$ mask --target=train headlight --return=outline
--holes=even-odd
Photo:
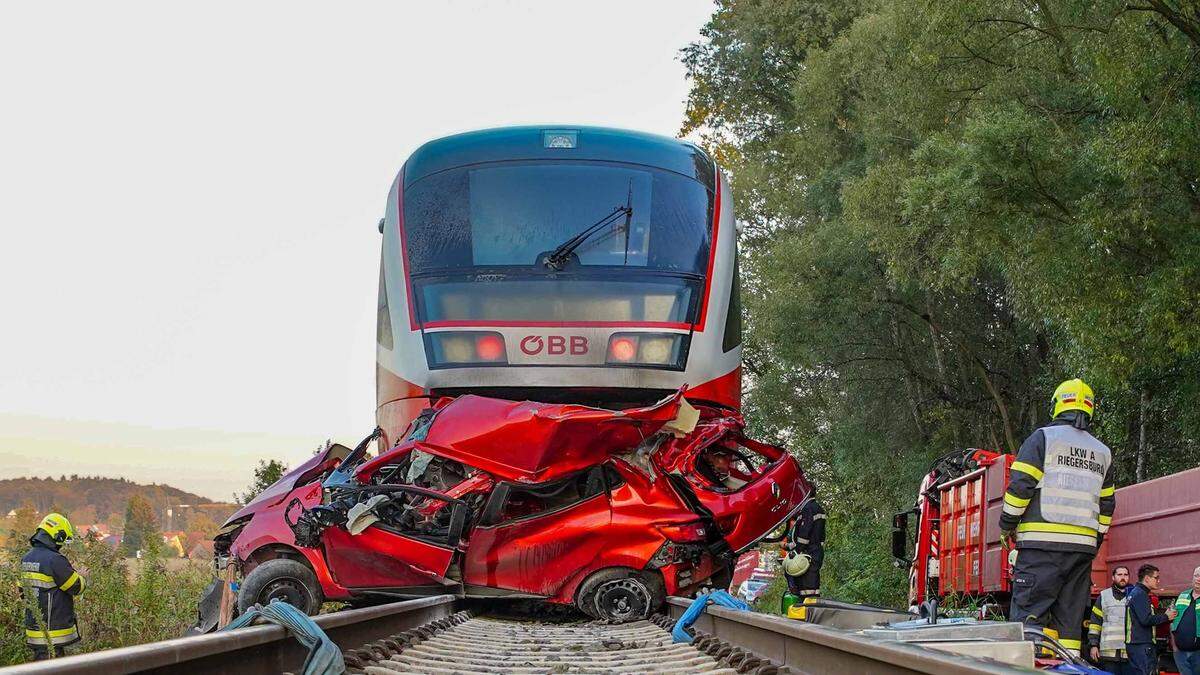
[[[620,365],[684,369],[687,353],[687,336],[676,334],[642,333],[616,333],[610,337],[606,362],[610,365]]]
[[[427,361],[431,368],[467,365],[507,365],[506,345],[503,336],[494,332],[468,331],[451,331],[425,334]]]

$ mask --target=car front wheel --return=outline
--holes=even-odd
[[[256,604],[267,605],[273,600],[277,599],[287,602],[308,615],[314,615],[318,613],[323,600],[319,584],[315,575],[310,568],[298,561],[284,558],[276,558],[261,563],[250,572],[242,582],[237,598],[239,614],[243,613]]]

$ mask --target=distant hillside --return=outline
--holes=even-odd
[[[122,526],[127,502],[136,493],[147,499],[157,512],[161,527],[168,529],[182,525],[174,522],[198,507],[218,522],[236,509],[236,505],[216,503],[209,499],[168,485],[159,484],[145,485],[118,478],[66,476],[58,478],[21,478],[0,480],[0,515],[30,504],[40,515],[57,509],[79,525],[103,522],[115,527]]]

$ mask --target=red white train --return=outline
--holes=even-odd
[[[380,227],[383,233],[377,331],[377,421],[383,432],[379,447],[389,448],[432,397],[472,393],[510,399],[581,403],[616,408],[648,404],[688,384],[687,398],[737,411],[740,403],[741,330],[735,228],[727,180],[706,152],[689,142],[642,133],[590,127],[515,127],[465,133],[426,143],[412,154],[393,183]]]

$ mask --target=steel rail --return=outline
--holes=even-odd
[[[466,604],[453,596],[445,595],[323,615],[314,619],[335,643],[363,658],[365,646],[418,628],[423,636],[377,661],[378,665],[425,672],[443,663],[451,671],[499,672],[509,667],[526,672],[542,672],[541,656],[558,662],[560,668],[572,663],[661,672],[733,672],[695,650],[671,644],[669,636],[655,637],[648,622],[618,626],[598,624],[516,624],[480,619],[463,622],[462,616],[454,617]],[[731,646],[796,673],[939,673],[965,675],[1029,672],[1000,664],[892,641],[865,638],[849,632],[783,618],[710,606],[694,625],[697,635],[709,635],[727,645],[722,653],[707,651],[721,659]],[[123,675],[127,673],[264,673],[299,672],[308,652],[280,626],[265,625],[79,655],[2,669],[5,675],[62,673],[69,675]],[[571,655],[584,644],[610,642],[620,638],[619,651]],[[677,619],[691,603],[690,599],[672,597],[665,608]],[[445,629],[431,634],[424,627],[433,622]],[[669,627],[671,621],[661,616],[657,625]]]
[[[864,674],[931,673],[950,675],[991,675],[1023,673],[1027,675],[1030,671],[991,661],[947,653],[895,641],[870,639],[845,631],[776,616],[732,610],[709,605],[693,626],[697,633],[710,635],[798,673],[841,675],[848,673]],[[671,618],[678,619],[691,604],[691,599],[672,597],[666,601]]]
[[[66,675],[123,675],[129,673],[186,673],[190,675],[229,673],[264,673],[299,672],[308,652],[280,626],[262,625],[231,631],[175,639],[66,657],[2,669],[5,675],[39,675],[52,673]],[[316,616],[316,622],[334,642],[344,649],[389,636],[451,615],[459,608],[455,596],[444,595]]]

